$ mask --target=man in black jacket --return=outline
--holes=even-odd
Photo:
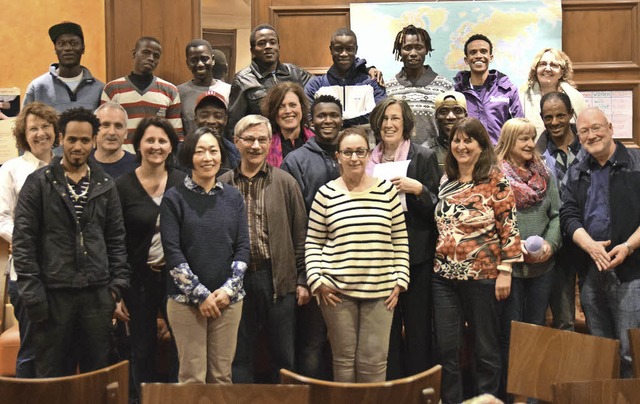
[[[640,246],[640,152],[636,149],[627,149],[622,143],[613,140],[613,127],[602,111],[596,108],[589,108],[582,111],[576,122],[578,136],[583,149],[589,155],[570,168],[560,214],[562,230],[582,251],[575,259],[579,270],[581,301],[590,334],[620,340],[621,376],[632,377],[630,348],[627,329],[640,327],[640,255],[637,250]]]
[[[96,164],[88,161],[100,122],[92,112],[83,108],[73,108],[61,114],[58,125],[63,153],[63,157],[55,157],[49,165],[38,170],[28,177],[21,191],[16,209],[13,244],[14,263],[18,278],[18,287],[34,329],[36,377],[56,377],[75,373],[77,364],[70,360],[76,353],[81,373],[108,366],[109,340],[112,314],[123,290],[128,287],[130,275],[126,261],[125,232],[120,204],[114,181]]]

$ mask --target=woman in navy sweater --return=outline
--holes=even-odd
[[[249,260],[249,240],[247,220],[242,196],[236,188],[221,183],[216,179],[225,150],[220,147],[221,139],[213,134],[209,128],[200,128],[194,134],[187,136],[180,152],[181,165],[191,168],[192,172],[183,182],[166,193],[161,206],[161,233],[167,268],[169,272],[167,311],[177,345],[180,366],[178,379],[180,383],[231,383],[231,366],[235,353],[238,329],[242,311],[243,279]]]

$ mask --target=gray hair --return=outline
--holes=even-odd
[[[128,121],[128,116],[127,112],[120,104],[110,101],[100,105],[93,113],[97,116],[98,113],[103,110],[110,109],[119,111],[123,113],[125,117],[125,121]]]
[[[240,137],[245,131],[254,126],[265,125],[268,131],[268,135],[271,136],[272,134],[272,128],[269,120],[263,116],[251,114],[244,117],[237,123],[234,129],[234,137]]]

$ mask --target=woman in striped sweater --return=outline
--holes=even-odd
[[[408,241],[403,211],[395,188],[392,183],[369,176],[365,170],[370,152],[364,130],[349,127],[338,136],[339,149],[337,156],[341,169],[341,177],[326,184],[317,193],[311,209],[306,246],[306,262],[308,283],[313,294],[317,295],[327,327],[332,348],[334,380],[344,382],[371,382],[384,381],[392,316],[400,293],[408,288],[409,278]]]

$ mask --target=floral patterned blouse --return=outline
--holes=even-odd
[[[443,278],[460,280],[495,279],[498,274],[498,265],[502,263],[510,263],[522,261],[521,242],[520,234],[517,226],[515,200],[508,181],[499,170],[493,170],[488,180],[480,183],[470,182],[449,181],[444,177],[439,190],[439,201],[436,207],[435,216],[439,233],[434,266],[434,272]]]

